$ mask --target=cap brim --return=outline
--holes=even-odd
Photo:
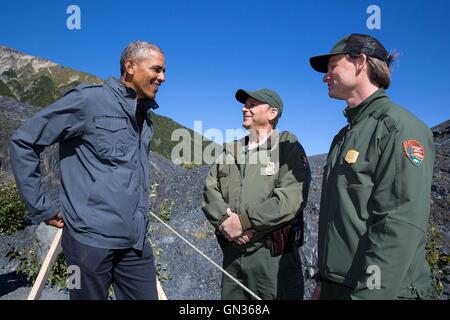
[[[249,96],[250,96],[248,92],[242,89],[238,89],[240,90],[237,90],[235,96],[236,100],[244,104]]]
[[[339,53],[334,53],[317,56],[311,57],[309,61],[313,69],[318,72],[322,73],[326,73],[328,70],[328,62],[330,58],[330,57],[341,54],[344,54],[344,52],[337,52]]]

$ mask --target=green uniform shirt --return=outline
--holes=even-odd
[[[332,143],[324,170],[320,215],[319,220],[318,262],[320,274],[323,278],[352,288],[351,299],[394,299],[398,297],[418,297],[428,294],[431,289],[431,273],[425,258],[426,235],[429,213],[432,172],[434,160],[434,145],[430,129],[413,115],[390,101],[384,90],[380,89],[357,106],[345,110],[349,124],[338,133]],[[381,288],[377,289],[376,275],[378,269]]]
[[[257,148],[250,150],[246,148],[246,138],[231,143],[226,145],[223,154],[218,157],[217,164],[213,165],[205,181],[203,206],[202,208],[207,218],[216,229],[227,218],[226,211],[228,207],[238,214],[244,230],[252,228],[256,230],[253,240],[245,247],[251,247],[256,243],[262,241],[266,233],[291,221],[306,204],[310,180],[310,171],[305,152],[295,136],[287,131],[279,133],[275,131],[266,142]]]

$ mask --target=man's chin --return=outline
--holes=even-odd
[[[340,98],[339,98],[333,90],[329,90],[328,93],[329,97],[332,98],[337,99],[342,99]]]
[[[154,100],[156,96],[156,93],[150,93],[152,94],[148,93],[145,93],[145,98],[150,100]]]
[[[143,91],[139,91],[141,92],[138,92],[138,99],[143,99],[154,100],[156,96],[156,92]]]
[[[345,100],[347,99],[343,97],[332,93],[329,93],[329,97],[337,100]]]

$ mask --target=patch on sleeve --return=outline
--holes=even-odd
[[[407,140],[403,142],[403,144],[405,153],[409,160],[416,166],[420,166],[424,159],[424,146],[420,144],[420,142],[416,140]]]

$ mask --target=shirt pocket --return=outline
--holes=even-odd
[[[95,147],[100,156],[107,159],[125,160],[129,152],[129,148],[130,142],[128,141],[127,118],[123,117],[102,116],[94,118],[96,131],[95,138]]]
[[[275,188],[279,187],[278,186],[278,178],[276,174],[272,175],[264,175],[262,174],[256,177],[257,180],[255,184],[257,188],[262,188],[260,194],[259,192],[260,197],[260,201],[262,202],[272,197],[274,193]]]
[[[429,288],[419,289],[421,288],[416,288],[413,284],[409,284],[408,286],[400,288],[397,297],[397,299],[402,300],[430,300],[434,298],[432,290]]]
[[[355,163],[350,164],[344,161],[342,165],[342,173],[345,177],[348,186],[355,185],[373,185],[374,168],[372,163],[368,161],[365,161],[361,159]]]

